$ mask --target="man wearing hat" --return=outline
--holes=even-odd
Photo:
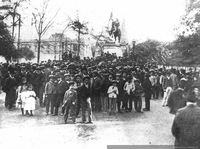
[[[193,89],[194,89],[194,91],[197,101],[196,102],[197,106],[199,106],[200,108],[200,80],[196,80],[198,81],[195,81],[190,89],[190,90]]]
[[[80,96],[80,87],[82,86],[82,82],[81,75],[80,74],[76,74],[74,78],[75,83],[74,86],[75,91],[76,89],[77,95],[77,101],[76,116],[78,117],[80,110],[80,103],[81,105]]]
[[[123,88],[125,83],[123,80],[122,82],[121,75],[120,73],[117,73],[116,76],[117,85],[119,93],[117,99],[117,107],[118,113],[122,113],[121,106],[123,104],[121,104],[123,100],[124,96],[124,92]]]
[[[135,89],[135,88],[134,82],[132,82],[132,77],[130,76],[127,77],[128,81],[127,81],[124,86],[125,98],[125,104],[124,102],[125,107],[125,111],[127,112],[131,112],[132,111],[132,107],[133,93]]]
[[[10,70],[9,72],[9,76],[5,81],[5,85],[3,87],[6,94],[6,98],[5,101],[7,104],[9,110],[12,110],[14,104],[16,99],[16,89],[18,84],[17,83],[16,79],[14,77],[14,70]]]
[[[187,106],[178,110],[174,119],[172,126],[172,133],[175,138],[175,148],[199,148],[200,144],[200,108],[195,104],[196,100],[194,91],[192,92],[191,92],[187,98]]]
[[[58,78],[58,80],[56,84],[56,97],[54,98],[55,102],[55,106],[54,104],[55,109],[55,113],[52,115],[55,115],[53,116],[58,115],[58,111],[61,103],[62,105],[63,103],[63,101],[64,95],[66,91],[67,89],[68,91],[68,86],[66,82],[64,81],[64,77],[63,75],[59,75]]]
[[[172,114],[176,114],[177,110],[186,106],[186,100],[184,98],[185,91],[186,85],[187,82],[185,80],[181,80],[179,84],[178,90],[177,88],[174,92],[173,92],[170,94],[167,104],[170,109],[169,113]]]
[[[72,81],[70,73],[68,72],[69,73],[65,73],[64,76],[64,81],[66,85],[66,89],[64,90],[68,90],[69,88],[69,82],[71,82]],[[62,117],[64,114],[64,110],[65,110],[62,106],[61,115]],[[63,98],[61,101],[61,104],[63,104]]]
[[[35,71],[33,73],[33,80],[34,80],[32,84],[33,84],[35,93],[36,93],[36,95],[39,99],[40,107],[41,107],[45,106],[43,104],[43,95],[45,83],[45,77],[43,72],[42,71],[41,67],[37,67]]]
[[[89,74],[88,73],[88,72],[86,67],[82,67],[84,68],[81,68],[81,76],[83,77]]]
[[[91,86],[92,84],[92,106],[96,112],[100,112],[101,110],[101,105],[100,94],[101,84],[101,80],[98,75],[98,72],[97,71],[93,71],[92,75],[93,75],[92,81]]]
[[[119,93],[117,85],[117,81],[115,79],[114,81],[113,79],[112,84],[108,89],[107,94],[108,92],[109,102],[109,115],[117,113],[116,112],[116,106],[117,96]]]
[[[173,83],[172,88],[174,92],[178,87],[178,78],[176,74],[176,70],[174,69],[171,70],[171,75],[170,76],[172,80],[172,85]]]
[[[145,98],[145,108],[142,110],[146,111],[150,111],[150,102],[152,89],[152,85],[150,79],[149,80],[150,74],[148,73],[146,73],[144,78],[143,87],[144,94]]]
[[[173,83],[171,77],[170,76],[170,72],[167,72],[167,76],[165,78],[164,76],[163,85],[164,93],[162,105],[163,107],[167,105],[167,103],[169,96],[173,90],[172,87],[173,87]]]
[[[49,82],[46,83],[45,88],[45,93],[46,107],[46,115],[50,114],[49,113],[49,108],[51,102],[51,114],[53,114],[53,105],[54,95],[56,91],[55,84],[54,85],[54,80],[55,76],[54,75],[50,75],[49,78]]]
[[[110,85],[111,85],[109,80],[108,79],[108,73],[103,73],[102,81],[101,90],[101,104],[103,113],[107,113],[108,111],[108,100],[107,91]]]
[[[150,74],[150,77],[149,78],[151,82],[152,86],[152,91],[153,99],[156,99],[156,84],[157,80],[155,74],[156,73],[152,70]]]
[[[139,79],[136,79],[134,82],[135,86],[134,95],[134,106],[136,111],[139,112],[143,112],[141,111],[142,105],[142,97],[143,89],[140,83]]]
[[[69,89],[65,92],[64,99],[64,103],[62,107],[66,108],[65,109],[64,120],[65,123],[67,123],[69,113],[69,109],[71,111],[70,115],[72,116],[72,120],[75,125],[76,121],[76,109],[77,97],[77,93],[74,88],[74,83],[75,82],[71,81],[69,83]]]
[[[82,122],[85,123],[86,123],[86,111],[87,109],[88,115],[88,121],[87,123],[93,123],[92,120],[92,113],[91,98],[91,91],[90,82],[90,78],[89,76],[85,76],[83,79],[83,84],[80,89],[81,105],[82,105],[81,109],[82,107]]]

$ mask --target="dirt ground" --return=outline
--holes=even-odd
[[[37,106],[34,117],[22,116],[20,109],[15,109],[14,111],[10,111],[4,107],[4,98],[5,94],[3,92],[0,96],[0,149],[44,149],[73,147],[74,148],[85,149],[96,148],[102,149],[107,148],[107,145],[173,145],[174,141],[174,138],[171,133],[171,127],[173,120],[174,116],[169,113],[169,109],[166,107],[162,107],[161,104],[162,100],[151,100],[151,111],[146,112],[142,113],[136,113],[134,110],[130,113],[118,114],[110,116],[102,113],[93,113],[94,124],[84,124],[80,123],[81,117],[77,118],[77,124],[63,124],[63,116],[45,116],[45,108],[41,108]],[[144,106],[144,100],[143,102],[143,108]]]

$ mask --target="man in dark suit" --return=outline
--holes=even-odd
[[[172,133],[175,138],[175,147],[180,148],[196,148],[200,147],[200,108],[195,104],[196,100],[194,93],[193,91],[187,99],[187,106],[178,110],[176,114],[175,118],[173,122],[172,129]]]
[[[119,73],[117,74],[116,74],[117,88],[118,86],[119,93],[117,99],[117,107],[118,113],[123,113],[121,110],[121,105],[123,100],[124,92],[123,88],[125,83],[124,83],[120,77],[121,77],[121,74]]]
[[[92,106],[94,111],[99,112],[101,111],[101,103],[100,94],[101,84],[101,80],[98,75],[98,73],[99,72],[95,71],[93,73],[92,84],[91,82],[92,92]]]
[[[143,84],[143,89],[145,97],[145,108],[142,110],[146,111],[150,111],[150,102],[152,90],[152,86],[151,82],[149,78],[150,76],[148,72],[147,74],[146,72],[145,77]]]
[[[90,78],[89,76],[85,76],[83,79],[83,84],[80,89],[80,94],[82,109],[82,122],[85,123],[86,123],[86,111],[88,112],[88,121],[87,123],[93,123],[92,120],[92,114],[91,99],[91,88],[89,82]]]
[[[170,109],[169,113],[174,114],[176,114],[177,110],[186,106],[186,100],[184,99],[184,95],[185,91],[184,90],[186,86],[186,81],[182,80],[181,80],[179,84],[178,90],[177,88],[174,92],[171,93],[169,97],[168,102],[167,104]]]
[[[4,90],[6,94],[6,97],[5,101],[7,104],[9,110],[12,110],[14,104],[16,99],[16,94],[17,82],[15,78],[14,77],[14,70],[10,70],[9,72],[9,76],[5,81],[5,86],[3,86]]]

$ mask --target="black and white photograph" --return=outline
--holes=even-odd
[[[89,149],[189,149],[200,149],[200,0],[75,0],[0,0],[0,149],[54,149],[58,148]]]

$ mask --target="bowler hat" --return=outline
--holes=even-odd
[[[83,77],[83,81],[85,81],[85,79],[89,79],[91,78],[87,75]]]
[[[79,77],[81,78],[81,75],[80,74],[76,74],[74,77],[75,80],[78,76]]]
[[[49,75],[49,78],[55,78],[55,76],[53,75]]]

